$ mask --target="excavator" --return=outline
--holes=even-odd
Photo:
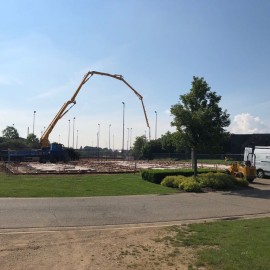
[[[81,82],[73,95],[70,100],[69,100],[63,104],[59,111],[56,115],[43,134],[40,139],[40,143],[42,151],[42,155],[40,157],[40,162],[44,163],[48,161],[54,162],[65,161],[69,161],[68,151],[64,148],[62,144],[54,143],[50,144],[49,140],[49,136],[52,131],[58,122],[76,103],[76,98],[81,89],[84,85],[92,76],[97,75],[105,76],[113,78],[122,81],[126,85],[134,92],[141,102],[146,122],[147,126],[149,130],[149,139],[150,137],[150,127],[145,108],[142,95],[137,92],[124,78],[122,75],[105,73],[96,71],[88,71],[84,76]]]

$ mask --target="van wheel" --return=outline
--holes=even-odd
[[[258,170],[257,173],[257,177],[260,178],[264,178],[265,176],[264,171],[262,170]]]

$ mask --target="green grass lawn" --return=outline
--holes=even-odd
[[[56,175],[40,176],[8,175],[0,172],[0,197],[79,197],[102,196],[132,195],[153,194],[164,194],[175,193],[176,190],[158,185],[142,180],[140,174],[124,174],[102,175]]]
[[[231,221],[224,221],[200,224],[193,224],[189,225],[185,228],[181,227],[173,227],[173,229],[177,231],[177,237],[169,239],[174,246],[184,245],[185,246],[194,248],[196,253],[196,261],[195,265],[190,265],[189,269],[197,269],[200,267],[204,267],[201,269],[238,270],[249,270],[270,269],[270,218],[264,218],[260,219],[256,219]]]

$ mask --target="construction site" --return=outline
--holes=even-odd
[[[73,161],[66,163],[48,163],[44,164],[37,162],[8,162],[2,163],[2,169],[9,173],[21,175],[42,174],[40,175],[53,174],[65,175],[70,174],[105,174],[128,173],[135,173],[140,172],[141,169],[168,169],[191,168],[191,162],[169,161],[142,161],[120,160],[102,160],[86,159],[82,159],[78,161]],[[199,163],[197,167],[201,168],[224,169],[228,166],[223,165],[213,164],[207,164]]]
[[[138,97],[141,102],[147,128],[149,129],[149,141],[150,139],[150,126],[144,104],[142,95],[137,91],[124,79],[122,75],[112,74],[95,71],[88,71],[85,75],[71,98],[65,102],[41,136],[39,141],[40,149],[14,150],[6,149],[0,153],[0,160],[3,162],[2,167],[6,172],[14,174],[93,174],[134,173],[138,172],[142,169],[168,169],[191,168],[191,163],[189,160],[185,161],[175,161],[171,160],[167,161],[145,161],[133,160],[133,156],[128,156],[123,147],[122,152],[118,152],[119,156],[115,159],[105,158],[100,156],[101,148],[97,147],[98,154],[97,156],[102,158],[88,158],[83,156],[79,159],[79,155],[77,150],[72,148],[66,148],[60,143],[51,143],[49,137],[52,132],[59,121],[76,103],[76,98],[85,83],[94,75],[109,77],[122,82]],[[205,167],[217,169],[219,165],[198,164],[198,167]]]

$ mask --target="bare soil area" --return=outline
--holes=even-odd
[[[168,169],[187,168],[191,168],[191,162],[171,161],[139,161],[123,160],[102,160],[86,159],[82,159],[79,161],[67,163],[59,163],[55,164],[51,163],[44,164],[37,162],[31,162],[9,163],[4,164],[5,168],[10,172],[16,174],[79,174],[84,173],[88,174],[95,173],[131,173],[138,172],[142,169]],[[199,163],[197,167],[202,168],[223,169],[227,167],[223,165],[207,164],[203,164]]]
[[[41,232],[11,233],[0,233],[0,258],[1,270],[29,270],[33,269],[46,270],[70,270],[95,269],[110,270],[139,269],[150,270],[154,269],[183,270],[187,270],[189,265],[194,259],[192,250],[187,249],[183,247],[173,247],[167,239],[168,236],[174,236],[175,232],[167,227],[157,227],[153,228],[147,227],[145,228],[130,228],[90,230],[80,230]]]

